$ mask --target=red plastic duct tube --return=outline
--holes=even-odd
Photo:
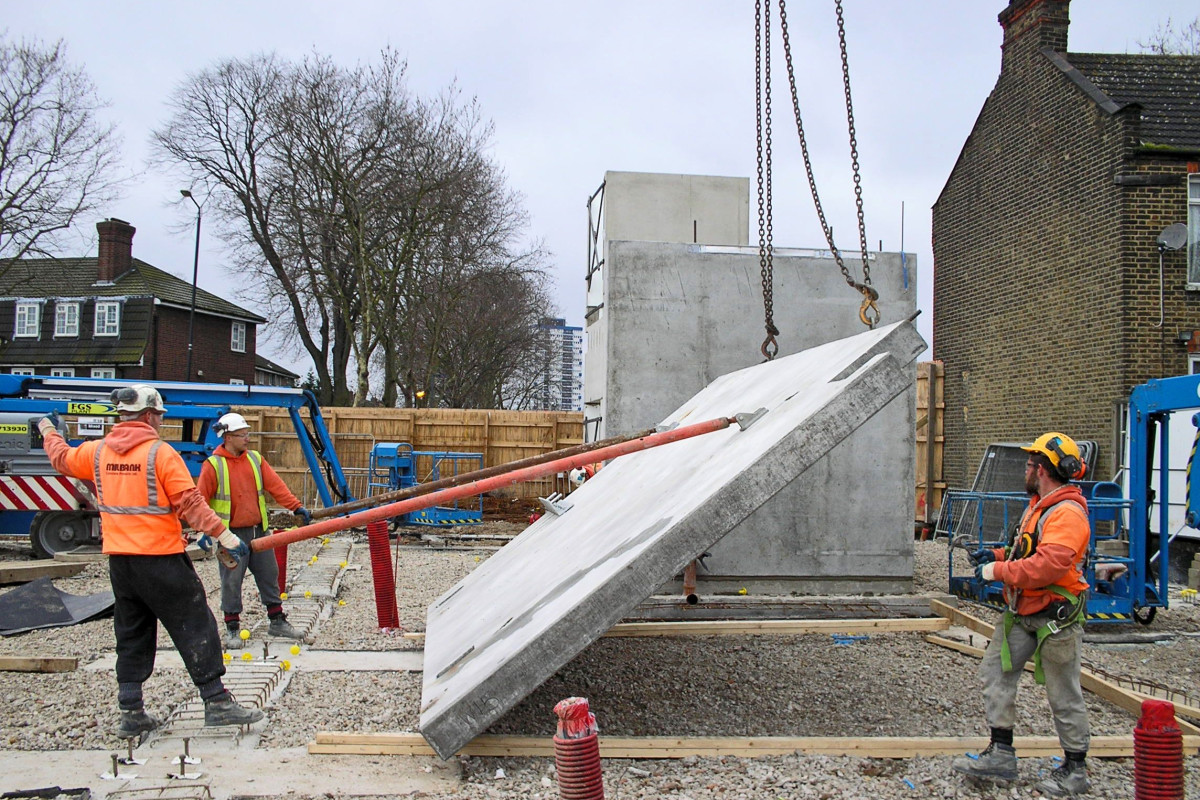
[[[558,717],[557,731],[554,740],[556,770],[560,797],[566,800],[603,800],[604,794],[598,743],[598,728],[594,714],[590,712],[586,698],[572,697],[561,701],[553,708]]]
[[[278,587],[280,594],[287,591],[286,575],[287,571],[287,567],[288,549],[286,545],[275,549],[275,556],[278,567]]]
[[[1135,800],[1184,800],[1184,784],[1182,742],[1182,733],[1176,722],[1173,704],[1166,701],[1149,699],[1142,702],[1142,716],[1134,729]]]
[[[369,548],[371,559],[378,625],[381,630],[394,630],[400,627],[398,617],[394,574],[392,568],[388,524],[385,519],[368,523],[367,529]]]
[[[494,476],[418,497],[384,505],[345,516],[325,520],[255,539],[250,544],[251,551],[258,552],[367,524],[379,520],[385,520],[417,510],[451,502],[573,468],[728,428],[738,420],[731,417],[714,419],[654,434],[626,442]]]

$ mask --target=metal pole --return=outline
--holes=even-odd
[[[197,211],[192,283],[189,315],[188,338],[185,376],[184,381],[193,381],[192,373],[194,338],[194,322],[196,303],[198,272],[198,262],[200,242],[202,214],[200,205],[189,190],[181,190],[181,195],[191,200],[196,207]]]
[[[325,520],[253,540],[249,546],[254,553],[344,530],[371,522],[390,518],[413,511],[464,498],[565,470],[709,433],[725,429],[738,421],[736,417],[714,419],[654,434],[649,436],[502,474],[460,486],[386,505],[338,518]]]

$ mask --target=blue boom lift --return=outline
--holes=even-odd
[[[1127,468],[1128,497],[1117,483],[1105,481],[1080,481],[1088,503],[1092,533],[1084,576],[1091,587],[1086,614],[1089,623],[1152,622],[1157,609],[1168,607],[1168,559],[1171,536],[1169,479],[1170,419],[1173,412],[1200,409],[1200,374],[1152,380],[1133,389],[1129,402],[1129,462]],[[1025,494],[1010,492],[974,492],[950,491],[944,500],[938,528],[952,537],[949,558],[950,591],[956,595],[1002,607],[1001,583],[981,581],[972,574],[955,575],[954,548],[1002,547],[1008,544],[1007,533],[1018,520],[1028,500]],[[1184,524],[1200,529],[1200,490],[1193,492],[1192,471],[1196,443],[1200,443],[1200,412],[1191,416],[1193,445],[1186,472]],[[1114,554],[1096,546],[1106,540],[1128,542],[1127,556]],[[1156,444],[1158,453],[1157,486],[1154,479]]]
[[[93,379],[40,376],[0,375],[0,534],[29,535],[36,554],[51,558],[53,553],[100,541],[100,526],[90,483],[59,476],[49,464],[35,424],[52,410],[75,425],[75,436],[67,438],[72,444],[103,435],[106,425],[116,421],[116,409],[109,401],[112,390],[129,385],[129,379]],[[167,423],[182,425],[181,441],[171,441],[195,478],[221,439],[212,432],[212,424],[233,407],[287,408],[320,499],[325,507],[353,500],[315,397],[306,390],[271,387],[198,383],[145,381],[159,390],[165,403]],[[307,408],[308,420],[300,413]]]

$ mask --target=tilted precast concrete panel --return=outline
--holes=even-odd
[[[909,365],[926,344],[906,321],[722,376],[670,415],[665,422],[687,424],[767,409],[747,430],[731,428],[616,459],[569,497],[573,507],[561,516],[545,515],[431,605],[427,619],[420,731],[443,759],[458,751],[757,508],[809,468],[911,384]]]

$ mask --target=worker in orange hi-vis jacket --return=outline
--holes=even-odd
[[[249,549],[224,525],[197,490],[181,456],[158,435],[165,410],[159,391],[143,383],[112,392],[120,420],[106,438],[71,447],[59,433],[56,413],[38,422],[45,450],[54,468],[65,475],[94,482],[115,605],[116,671],[120,717],[116,735],[128,739],[157,728],[158,720],[144,710],[142,685],[154,669],[159,622],[171,638],[205,704],[205,725],[248,725],[263,718],[261,710],[240,706],[223,685],[224,666],[216,621],[207,604],[206,592],[187,552],[180,516],[196,529],[228,550],[235,558],[246,559]]]
[[[269,532],[267,495],[288,509],[304,524],[311,522],[311,515],[259,452],[249,448],[250,426],[240,413],[226,413],[214,424],[214,432],[222,437],[222,442],[202,466],[197,488],[213,510],[238,538],[247,544]],[[272,550],[257,552],[231,566],[221,565],[221,604],[226,631],[223,638],[223,646],[229,650],[241,648],[240,617],[242,610],[242,588],[246,570],[253,574],[269,619],[268,635],[282,638],[301,639],[304,635],[289,623],[283,611],[278,563]]]

